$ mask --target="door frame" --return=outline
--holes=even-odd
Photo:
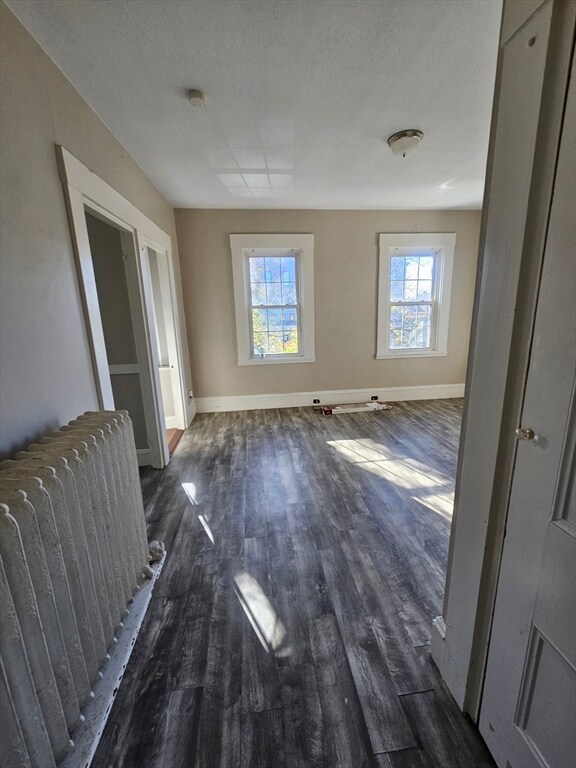
[[[187,428],[186,399],[182,394],[186,395],[186,383],[183,375],[181,339],[178,330],[178,317],[175,311],[177,304],[176,282],[172,260],[169,253],[156,244],[144,237],[141,258],[145,262],[148,275],[150,275],[150,260],[149,249],[155,252],[158,258],[159,285],[164,318],[166,324],[165,328],[171,374],[171,384],[174,397],[175,411],[174,424],[169,425],[178,429]],[[153,309],[155,305],[151,278],[148,283],[151,288],[150,304]]]
[[[177,342],[176,348],[179,372],[179,402],[177,406],[183,430],[188,426],[187,403],[188,399],[183,354],[184,347],[175,290],[173,256],[170,236],[62,146],[56,145],[57,160],[67,206],[89,341],[99,402],[102,409],[111,410],[115,408],[112,390],[85,215],[87,209],[122,232],[123,248],[134,247],[134,274],[127,274],[130,296],[141,311],[134,313],[142,319],[135,331],[139,360],[143,359],[145,368],[142,373],[143,395],[150,452],[150,462],[156,469],[168,465],[169,458],[159,377],[157,345],[155,341],[156,327],[147,246],[165,253],[168,259],[172,294],[172,314]]]

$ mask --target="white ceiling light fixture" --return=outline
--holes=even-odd
[[[409,153],[415,149],[421,141],[423,137],[422,131],[415,129],[406,129],[398,132],[389,137],[387,141],[389,147],[393,154],[404,158]]]
[[[188,101],[192,107],[197,107],[204,108],[206,105],[206,101],[205,96],[201,90],[195,89],[190,89],[188,92]]]

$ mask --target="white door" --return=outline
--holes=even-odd
[[[519,436],[480,718],[480,730],[500,768],[576,768],[576,502],[575,485],[576,407],[574,402],[576,379],[576,117],[575,75],[573,66],[549,225],[520,428],[526,431]]]
[[[186,429],[185,405],[181,383],[181,375],[178,351],[174,296],[172,290],[170,268],[168,254],[164,251],[156,250],[148,246],[146,250],[151,286],[151,293],[159,367],[158,368],[166,429]]]

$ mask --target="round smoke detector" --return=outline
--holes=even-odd
[[[388,138],[387,142],[393,154],[403,157],[416,148],[421,141],[423,137],[422,131],[415,129],[410,129],[397,132]]]

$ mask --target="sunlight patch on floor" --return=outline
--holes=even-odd
[[[443,495],[427,495],[423,494],[419,496],[412,495],[412,498],[435,513],[439,514],[449,520],[451,520],[453,515],[454,499],[454,493]]]
[[[267,653],[271,653],[277,657],[285,657],[291,655],[292,649],[287,642],[287,634],[286,629],[258,582],[246,572],[240,572],[234,578],[236,594],[248,619],[258,638]]]
[[[196,506],[197,504],[196,496],[197,492],[196,485],[191,482],[187,482],[181,484],[192,505]]]
[[[390,483],[400,490],[409,491],[412,498],[432,511],[448,519],[452,518],[454,497],[452,480],[446,477],[419,461],[412,458],[405,457],[397,458],[388,448],[370,440],[335,440],[326,442],[341,456],[349,462],[365,470]]]
[[[215,544],[215,538],[213,533],[206,519],[203,515],[198,515],[198,518],[212,544]]]

